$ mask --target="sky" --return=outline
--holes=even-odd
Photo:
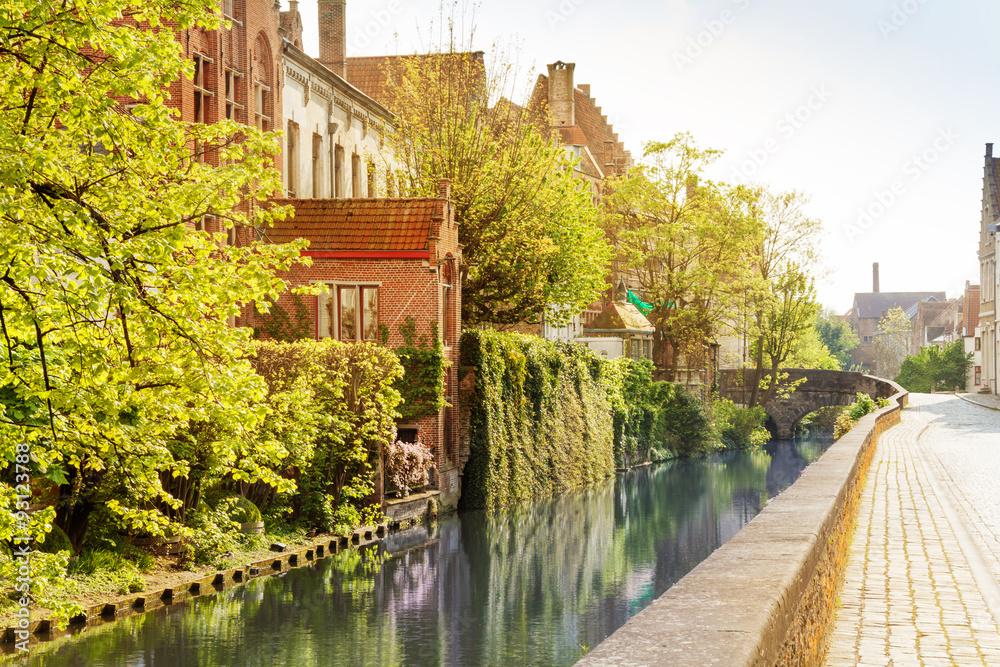
[[[1000,54],[988,29],[1000,24],[1000,3],[984,0],[659,0],[482,0],[476,5],[459,1],[458,20],[476,27],[474,48],[490,54],[495,44],[515,46],[523,80],[531,83],[549,62],[575,62],[576,85],[586,83],[632,154],[639,160],[645,142],[669,140],[676,132],[690,132],[700,146],[725,150],[708,177],[730,183],[763,183],[778,191],[800,191],[811,198],[807,213],[823,221],[825,276],[817,283],[820,303],[842,314],[851,308],[854,293],[872,291],[872,262],[879,262],[881,291],[946,291],[949,297],[960,296],[967,281],[979,283],[978,248],[985,143],[997,140],[1000,153],[1000,86],[992,86],[991,73],[999,72]],[[439,0],[347,0],[348,56],[403,54],[424,50],[443,6]],[[318,56],[316,0],[300,0],[299,8],[305,27],[305,51]]]

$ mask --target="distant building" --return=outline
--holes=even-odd
[[[979,323],[979,313],[981,302],[980,285],[971,285],[967,281],[965,293],[965,305],[963,335],[965,354],[973,354],[973,360],[968,373],[967,379],[966,390],[971,392],[983,390],[983,383],[982,338]]]
[[[1000,278],[997,271],[997,233],[1000,222],[1000,190],[998,180],[998,159],[993,157],[993,143],[987,143],[986,148],[983,188],[982,211],[978,255],[980,266],[980,277],[981,295],[980,318],[982,357],[982,390],[991,393],[997,393],[997,359],[1000,354],[1000,342],[997,335],[996,304]]]
[[[869,293],[856,293],[849,319],[852,329],[858,337],[860,343],[851,353],[851,364],[868,373],[875,372],[875,341],[881,319],[887,316],[889,311],[898,307],[905,312],[916,308],[918,303],[925,301],[946,302],[946,292],[880,292],[878,263],[873,264],[873,291]]]

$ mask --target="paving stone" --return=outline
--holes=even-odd
[[[1000,665],[1000,625],[989,608],[990,582],[981,575],[983,562],[1000,580],[1000,463],[1000,421],[993,412],[961,402],[956,397],[911,395],[911,409],[904,411],[902,423],[883,434],[879,442],[859,508],[859,514],[827,665]]]

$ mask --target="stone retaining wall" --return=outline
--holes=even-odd
[[[802,474],[797,482],[774,500],[738,534],[586,656],[578,665],[595,666],[669,665],[673,667],[721,665],[728,667],[786,665],[823,665],[838,594],[841,587],[859,499],[879,435],[900,421],[900,410],[907,404],[908,394],[896,384],[880,380],[879,393],[891,394],[891,406],[865,417]]]

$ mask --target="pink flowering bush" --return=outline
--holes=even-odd
[[[393,443],[387,445],[384,450],[385,458],[385,471],[386,477],[398,490],[400,496],[405,497],[409,495],[410,487],[422,485],[429,483],[429,472],[433,466],[434,462],[432,451],[429,447],[421,442],[409,443],[397,440]]]

